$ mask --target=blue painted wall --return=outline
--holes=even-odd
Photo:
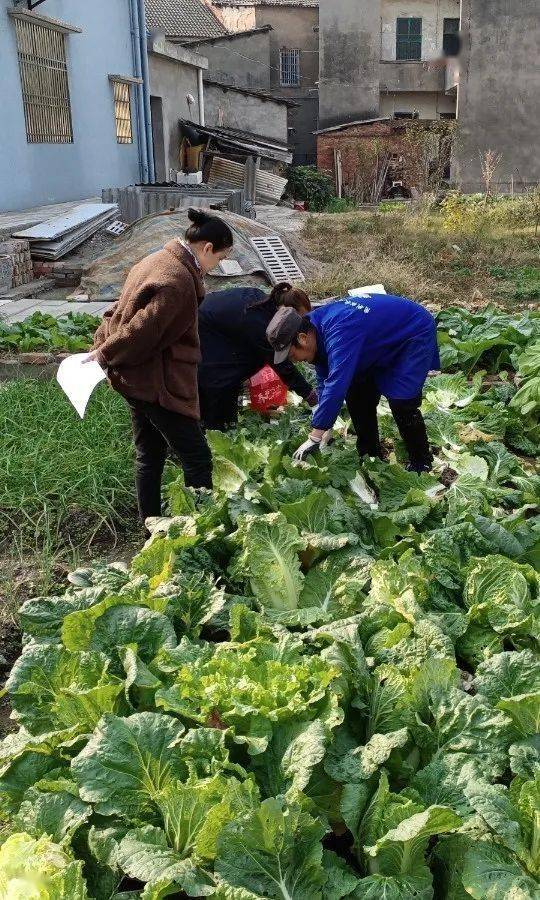
[[[118,144],[116,138],[113,89],[107,74],[134,75],[128,0],[47,0],[35,9],[37,13],[62,20],[82,29],[82,33],[65,35],[73,126],[74,144],[27,144],[17,54],[14,21],[8,17],[7,9],[13,4],[8,0],[0,0],[0,211],[23,209],[38,205],[99,196],[103,187],[124,185],[137,182],[139,177],[136,119],[136,87],[132,87],[132,120],[134,143],[127,145]]]

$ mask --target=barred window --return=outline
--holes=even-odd
[[[297,49],[282,49],[280,52],[280,86],[295,87],[300,85],[300,51]]]
[[[422,19],[413,17],[405,18],[397,18],[396,37],[396,60],[421,60],[422,44]]]
[[[120,144],[129,144],[133,143],[130,84],[128,83],[113,80],[115,114],[117,142]]]
[[[27,139],[27,143],[73,143],[73,132],[64,33],[36,22],[32,22],[22,19],[16,19],[15,24],[19,66]]]

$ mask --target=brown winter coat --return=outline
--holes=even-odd
[[[99,351],[98,360],[107,373],[112,386],[124,396],[159,404],[165,408],[195,419],[200,417],[197,384],[197,367],[201,358],[197,323],[199,305],[204,296],[204,283],[193,257],[178,240],[171,240],[162,250],[150,255],[132,268],[127,278],[119,301],[107,312],[95,335],[94,346]]]

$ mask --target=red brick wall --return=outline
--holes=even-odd
[[[317,164],[319,169],[334,177],[334,149],[341,149],[343,181],[345,189],[350,188],[362,173],[367,179],[372,175],[376,160],[377,152],[400,152],[404,133],[403,129],[396,130],[395,125],[383,122],[367,125],[351,126],[345,130],[325,133],[317,136]]]

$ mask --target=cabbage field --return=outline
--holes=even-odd
[[[128,565],[111,563],[75,570],[63,594],[26,600],[19,613],[25,644],[6,685],[17,729],[0,743],[0,809],[4,823],[0,856],[0,897],[12,900],[141,900],[212,896],[218,900],[410,900],[531,900],[540,898],[540,477],[533,466],[540,447],[540,316],[533,312],[511,315],[488,308],[478,314],[450,308],[438,316],[444,373],[428,380],[423,407],[436,462],[433,474],[416,475],[403,469],[403,449],[388,409],[381,408],[381,426],[390,461],[359,460],[346,417],[335,444],[303,464],[293,464],[290,454],[309,427],[308,414],[294,404],[270,422],[246,412],[236,432],[209,434],[215,461],[215,491],[197,498],[178,478],[167,485],[168,517],[151,521],[152,537]]]

